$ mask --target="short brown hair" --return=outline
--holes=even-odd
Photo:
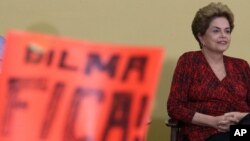
[[[228,6],[221,3],[213,3],[213,2],[208,5],[198,10],[193,20],[192,25],[192,31],[195,38],[199,43],[201,49],[202,47],[202,46],[199,40],[198,35],[200,34],[201,36],[204,35],[210,24],[213,19],[217,17],[224,17],[228,20],[230,27],[230,31],[231,33],[234,27],[234,16],[232,12],[228,7]]]

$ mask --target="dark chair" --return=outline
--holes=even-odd
[[[180,138],[181,137],[180,132],[181,123],[176,120],[172,119],[168,119],[167,121],[166,119],[165,125],[169,127],[170,127],[170,141],[177,141],[179,137]]]

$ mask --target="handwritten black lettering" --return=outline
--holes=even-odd
[[[123,75],[122,80],[125,81],[127,80],[129,74],[134,70],[138,71],[139,75],[138,74],[139,78],[138,76],[139,81],[143,81],[144,79],[145,68],[146,68],[148,58],[145,56],[137,57],[136,55],[135,57],[131,57],[129,60],[128,64]]]
[[[66,64],[66,60],[68,56],[68,52],[65,50],[61,52],[61,54],[59,64],[59,68],[60,68],[73,71],[77,70],[77,67],[72,65],[71,66],[68,64]]]
[[[104,95],[102,91],[101,90],[82,88],[76,88],[75,93],[74,91],[73,97],[71,101],[68,117],[66,123],[66,125],[65,130],[63,134],[64,136],[64,140],[67,141],[83,141],[87,140],[88,141],[92,141],[92,138],[87,135],[88,136],[80,137],[76,137],[75,133],[75,129],[76,119],[78,116],[78,114],[81,102],[88,96],[93,96],[97,98],[97,102],[102,102],[104,99]]]
[[[43,52],[38,51],[33,48],[35,47],[33,47],[29,45],[29,47],[28,45],[26,49],[25,62],[28,63],[36,64],[40,63],[43,57]]]
[[[112,55],[110,59],[107,64],[103,64],[101,61],[100,55],[98,54],[92,53],[88,55],[88,61],[86,66],[85,73],[86,75],[90,75],[92,72],[94,67],[95,68],[96,68],[101,71],[106,71],[110,77],[111,78],[113,78],[115,75],[116,68],[118,63],[119,57],[120,59],[119,55]]]
[[[42,139],[46,139],[49,133],[49,131],[55,118],[59,104],[60,100],[62,96],[62,94],[65,88],[65,85],[62,83],[59,82],[55,84],[54,91],[52,92],[52,96],[51,100],[48,105],[47,112],[46,116],[45,114],[45,119],[43,124],[40,138]]]
[[[125,92],[115,92],[114,95],[111,106],[111,112],[110,112],[106,127],[104,130],[102,141],[108,141],[108,136],[112,129],[119,126],[122,133],[121,139],[117,139],[120,141],[126,141],[127,139],[128,130],[129,120],[129,116],[131,108],[132,98],[131,93]]]
[[[9,135],[11,124],[14,117],[13,114],[14,110],[21,109],[27,109],[29,105],[28,104],[26,101],[23,101],[17,98],[21,90],[30,89],[32,89],[45,90],[46,86],[45,85],[46,80],[39,78],[37,79],[36,77],[35,79],[31,78],[24,79],[10,78],[8,82],[8,89],[7,102],[5,110],[3,117],[3,122],[1,131],[2,135],[6,136]]]

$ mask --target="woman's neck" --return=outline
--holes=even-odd
[[[218,79],[218,80],[222,81],[225,78],[227,74],[223,58],[223,53],[220,53],[212,52],[208,50],[202,49],[202,52],[210,67],[215,75]]]
[[[206,59],[209,63],[210,64],[214,64],[223,63],[223,53],[221,53],[213,52],[203,48],[202,50],[201,50]]]

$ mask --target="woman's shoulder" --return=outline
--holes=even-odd
[[[190,51],[183,53],[180,57],[180,59],[187,59],[196,58],[202,55],[201,51]]]
[[[201,54],[201,51],[187,51],[189,52],[185,52],[180,56],[183,57],[189,57],[196,56]]]
[[[229,61],[233,63],[235,63],[239,64],[240,63],[247,64],[249,63],[245,60],[241,58],[233,57],[229,56],[225,56],[225,58]]]
[[[229,63],[235,66],[242,67],[248,67],[249,65],[249,63],[245,60],[241,58],[233,57],[229,56],[225,56],[225,58],[227,61]]]
[[[186,52],[181,55],[178,60],[177,64],[183,67],[184,66],[190,67],[191,66],[198,61],[202,60],[202,55],[201,51],[188,51],[190,52]]]

